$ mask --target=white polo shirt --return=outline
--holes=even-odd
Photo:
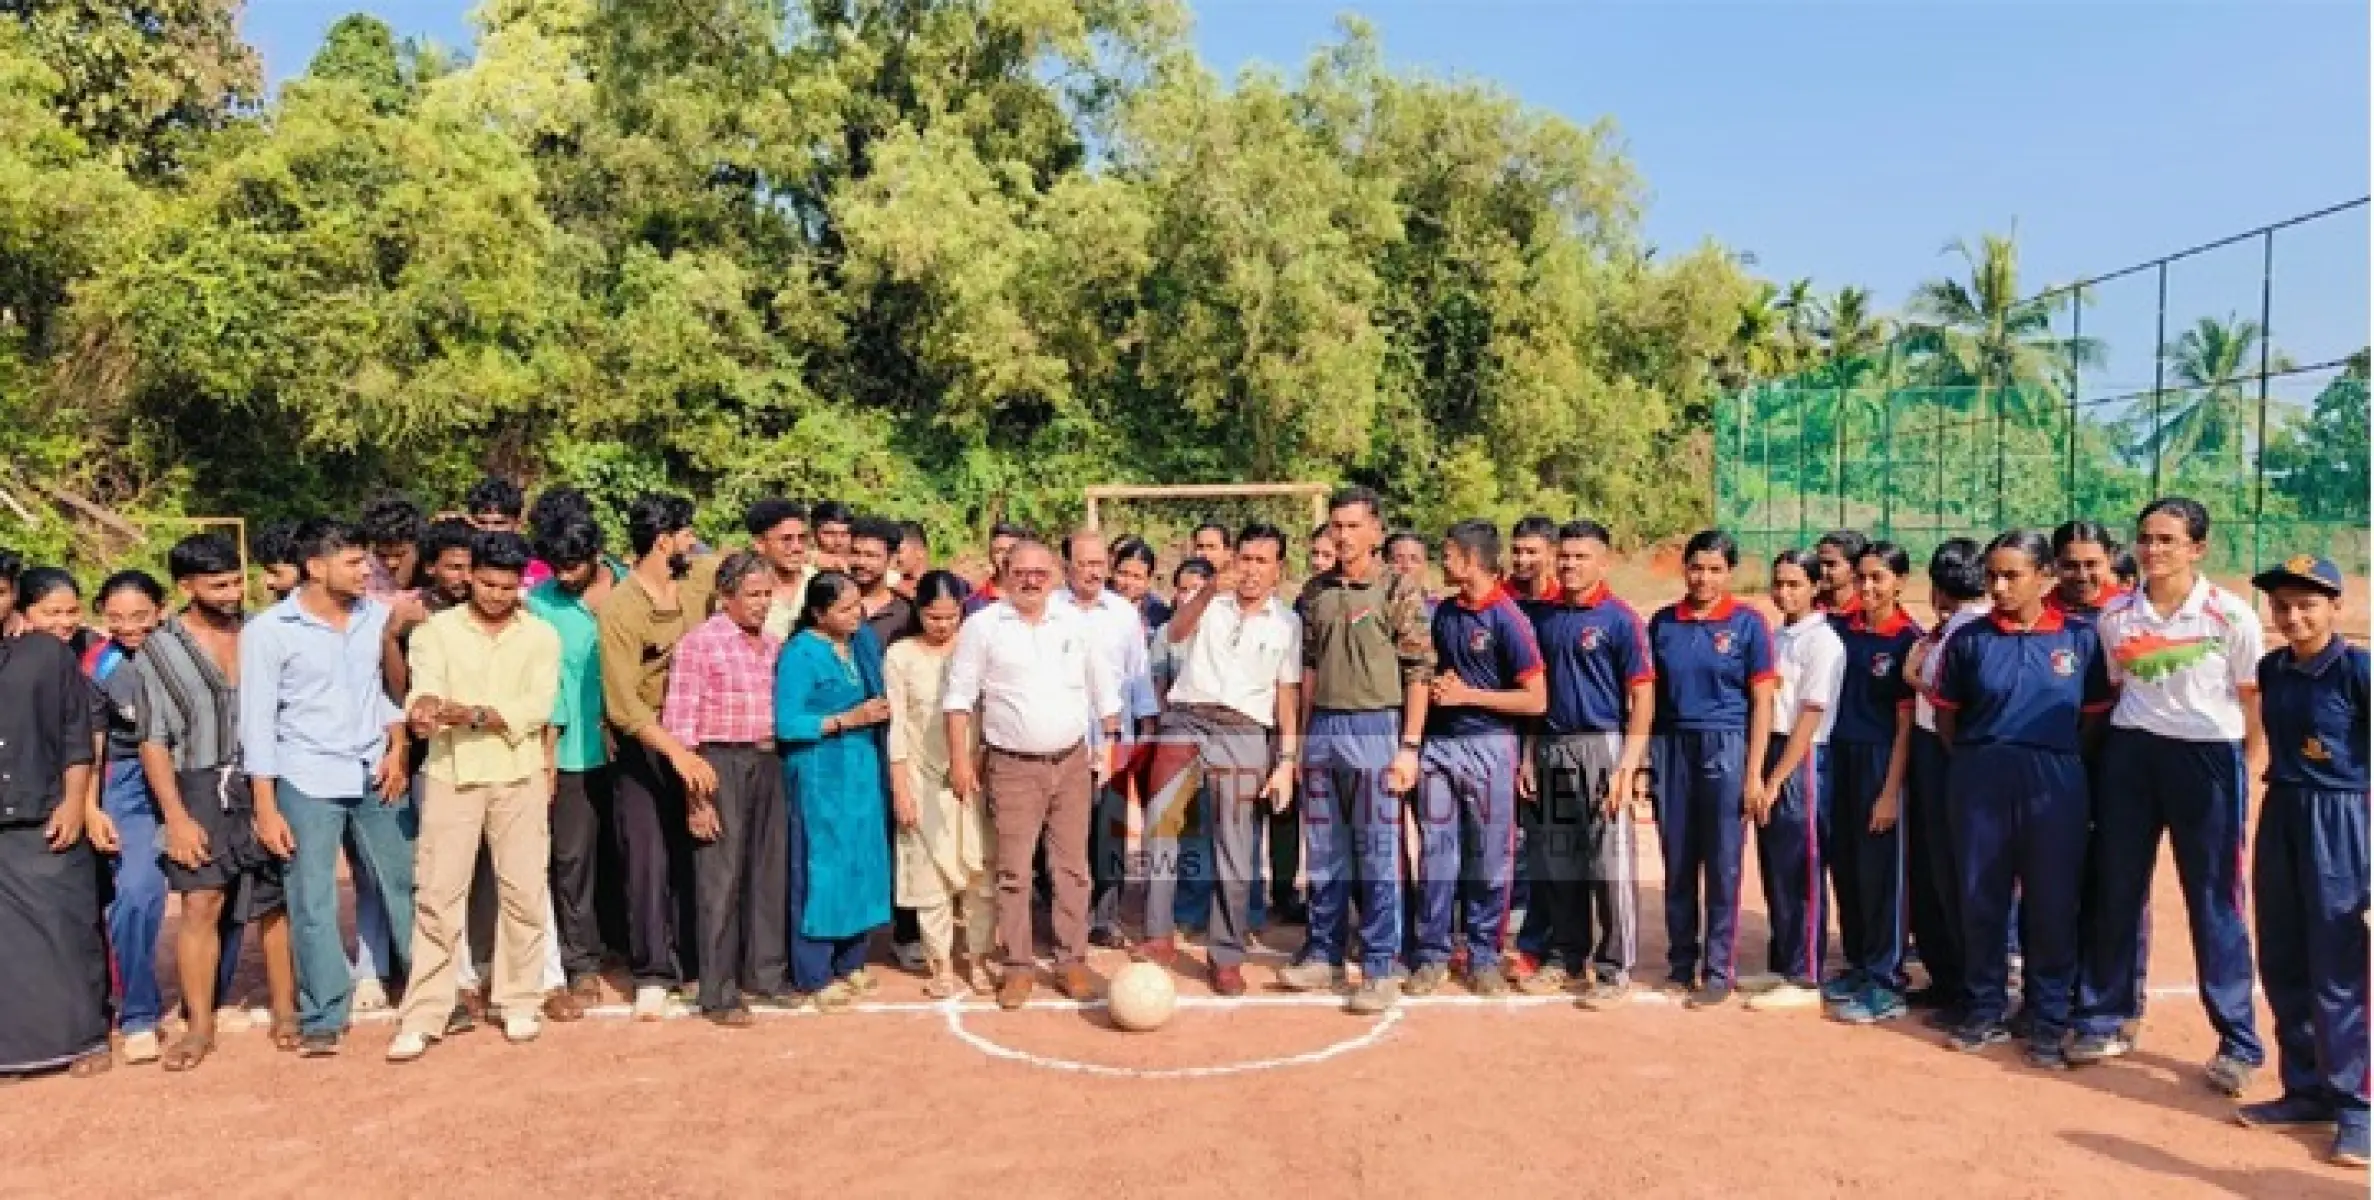
[[[1036,622],[1028,621],[1006,601],[998,601],[964,621],[953,650],[942,702],[943,712],[979,710],[981,739],[991,747],[1022,754],[1053,754],[1084,743],[1103,718],[1120,714],[1120,692],[1080,613],[1049,603]]]
[[[1923,729],[1935,734],[1937,712],[1930,698],[1938,685],[1945,644],[1950,637],[1968,624],[1991,611],[1992,605],[1985,601],[1977,601],[1965,605],[1948,616],[1944,623],[1931,635],[1922,663],[1916,688],[1915,709],[1916,724]]]
[[[1774,656],[1780,680],[1774,694],[1774,723],[1772,731],[1776,746],[1791,735],[1804,709],[1815,708],[1823,714],[1815,736],[1815,745],[1826,745],[1834,726],[1846,663],[1845,647],[1827,617],[1813,612],[1791,624],[1778,624],[1774,630]]]
[[[1179,665],[1177,677],[1167,696],[1171,704],[1222,704],[1267,728],[1275,724],[1277,690],[1281,686],[1298,686],[1301,680],[1302,626],[1288,605],[1273,593],[1251,614],[1244,613],[1235,594],[1218,595],[1208,603],[1194,633],[1185,645],[1171,645]]]
[[[2112,600],[2097,617],[2096,626],[2106,654],[2110,680],[2121,691],[2111,718],[2111,725],[2184,741],[2237,742],[2246,735],[2242,693],[2256,691],[2256,665],[2264,650],[2262,626],[2251,602],[2200,577],[2177,609],[2163,621],[2140,589]]]

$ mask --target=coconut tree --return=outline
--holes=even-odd
[[[2157,429],[2144,429],[2144,446],[2165,461],[2180,461],[2191,455],[2220,456],[2241,454],[2255,431],[2255,398],[2247,383],[2259,367],[2264,332],[2257,322],[2230,314],[2223,320],[2205,316],[2159,350],[2167,377],[2180,391],[2162,399]],[[2293,366],[2289,357],[2271,349],[2265,354],[2271,371],[2287,371]],[[2135,418],[2147,426],[2152,416],[2147,412]]]
[[[1908,306],[1907,345],[1922,361],[1926,373],[1936,385],[1970,387],[1975,411],[1987,412],[1999,393],[2009,398],[2005,408],[2024,418],[2044,417],[2063,397],[2063,385],[2079,370],[2102,362],[2102,343],[2092,338],[2058,336],[2052,324],[2067,294],[2032,299],[2020,290],[2016,241],[2012,235],[1984,234],[1975,248],[1965,239],[1953,239],[1942,252],[1959,257],[1968,272],[1968,279],[1944,277],[1917,287]]]

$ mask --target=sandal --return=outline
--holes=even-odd
[[[873,976],[868,968],[860,967],[845,977],[843,981],[855,995],[860,997],[871,996],[880,989],[880,982]]]
[[[986,963],[974,962],[967,968],[966,981],[971,991],[978,995],[984,996],[993,995],[997,988],[997,980]]]
[[[177,1073],[193,1070],[207,1058],[213,1048],[213,1038],[185,1033],[163,1052],[159,1064],[164,1071]]]
[[[282,1018],[275,1018],[269,1035],[271,1044],[275,1049],[285,1052],[297,1050],[303,1041],[300,1027],[294,1016]]]
[[[935,1000],[951,999],[966,993],[969,989],[965,982],[950,971],[943,969],[930,977],[923,986],[923,994],[928,998]]]
[[[857,997],[846,980],[836,980],[813,995],[813,1002],[819,1013],[834,1014],[848,1012]]]
[[[81,1079],[94,1077],[110,1070],[114,1064],[114,1055],[112,1049],[102,1049],[85,1055],[77,1059],[68,1067],[66,1074],[71,1078]]]

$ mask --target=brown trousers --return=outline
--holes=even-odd
[[[1081,963],[1086,957],[1091,880],[1088,857],[1092,781],[1088,753],[1084,744],[1051,761],[989,749],[984,755],[983,783],[995,832],[998,901],[995,918],[1007,967],[1028,970],[1033,967],[1032,867],[1034,846],[1043,839],[1046,864],[1053,887],[1051,918],[1055,963],[1059,966]]]

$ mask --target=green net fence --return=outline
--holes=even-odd
[[[1809,546],[1827,530],[1850,527],[1906,545],[1920,561],[1937,542],[1959,535],[1984,540],[2009,527],[2043,528],[2082,516],[2122,531],[2155,495],[2184,494],[2207,504],[2215,521],[2209,571],[2237,575],[2297,552],[2328,555],[2353,575],[2368,571],[2368,390],[2361,357],[2215,387],[2178,388],[2072,403],[2055,387],[1836,387],[1819,378],[1775,382],[1732,393],[1717,404],[1717,522],[1740,539],[1745,560],[1759,563],[1786,546]]]

